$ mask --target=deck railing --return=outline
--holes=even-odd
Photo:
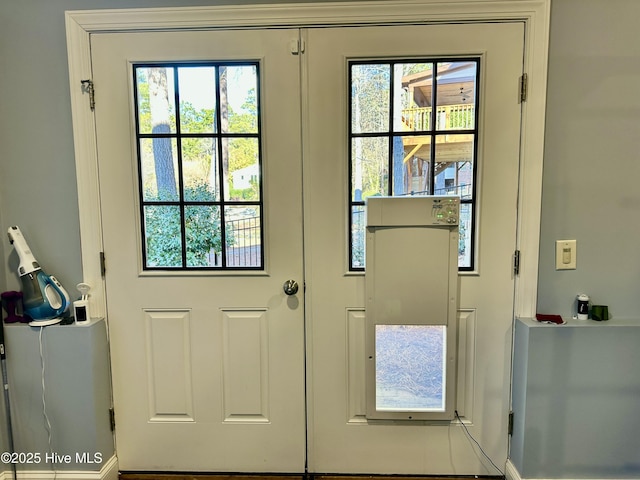
[[[472,104],[461,104],[436,107],[436,130],[471,129],[475,127],[475,106]],[[416,107],[402,110],[403,122],[409,131],[427,131],[431,130],[432,107]]]

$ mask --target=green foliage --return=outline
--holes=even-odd
[[[181,131],[184,133],[210,133],[214,131],[215,127],[215,109],[206,109],[196,110],[194,106],[189,102],[182,101],[180,105],[181,125]]]
[[[246,100],[242,105],[239,112],[234,111],[231,105],[228,106],[228,124],[230,132],[242,134],[258,132],[258,121],[256,92],[253,88],[248,91]],[[248,137],[238,137],[228,142],[229,171],[233,172],[255,164],[259,156],[257,139]]]
[[[145,207],[145,221],[146,253],[146,267],[182,267],[182,262],[181,252],[180,215],[179,207],[173,206],[150,205]]]
[[[196,110],[194,106],[188,102],[181,102],[181,131],[184,133],[213,133],[215,126],[215,109],[206,109]],[[191,137],[183,136],[181,140],[182,152],[184,162],[195,162],[200,165],[204,171],[210,171],[212,159],[216,156],[214,149],[215,143],[212,138]]]
[[[255,138],[243,137],[238,137],[228,140],[229,171],[233,172],[256,163],[258,156],[258,143]],[[189,102],[181,102],[181,125],[183,133],[212,133],[215,123],[215,109],[208,109],[196,110]],[[208,169],[211,167],[211,160],[214,156],[213,147],[213,142],[206,142],[201,138],[196,138],[185,136],[181,139],[183,158],[187,161],[197,161]],[[239,133],[257,133],[257,114],[250,100],[242,106],[244,108],[240,113],[234,112],[232,107],[228,104],[228,128],[230,132]]]
[[[137,77],[137,85],[138,107],[138,114],[139,128],[141,132],[151,132],[151,112],[149,98],[149,85],[145,69],[136,69]]]
[[[180,227],[183,220],[184,222],[186,241],[186,267],[206,267],[216,265],[212,260],[214,254],[219,254],[225,246],[222,241],[220,211],[218,206],[204,205],[187,205],[184,209],[184,216],[182,220],[179,206],[171,205],[145,205],[146,266],[151,267],[183,267],[182,260],[182,254],[183,248]],[[193,201],[208,201],[211,194],[209,186],[205,182],[185,187],[185,195]],[[225,245],[230,245],[234,244],[234,233],[227,228],[226,233]]]
[[[220,221],[219,208],[207,205],[205,206],[185,206],[185,229],[187,248],[186,247],[187,266],[191,267],[206,266],[210,265],[209,255],[213,252],[222,252]]]

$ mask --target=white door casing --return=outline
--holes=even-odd
[[[68,12],[67,17],[72,105],[73,109],[85,281],[93,284],[97,293],[94,297],[95,311],[103,315],[105,311],[104,283],[99,274],[99,259],[97,252],[102,251],[102,230],[98,192],[97,165],[93,133],[94,117],[88,107],[88,99],[80,87],[80,81],[90,77],[89,34],[113,31],[178,28],[189,29],[207,27],[289,25],[311,26],[315,24],[366,23],[415,20],[417,14],[428,20],[522,20],[525,29],[524,68],[529,76],[528,102],[522,105],[522,132],[524,140],[520,149],[520,162],[519,181],[520,190],[517,246],[522,250],[520,276],[515,279],[515,314],[532,315],[535,305],[535,289],[537,281],[537,252],[544,110],[544,92],[546,81],[546,50],[548,19],[548,1],[511,1],[499,3],[501,8],[496,8],[496,2],[476,2],[472,5],[461,2],[449,2],[448,6],[437,5],[433,2],[362,2],[358,3],[244,7],[225,7],[145,10]],[[303,119],[303,129],[305,136],[309,133],[308,119]],[[314,463],[313,442],[310,457]],[[322,470],[320,461],[315,466]],[[310,252],[311,243],[305,247]]]

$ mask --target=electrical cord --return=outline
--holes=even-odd
[[[492,460],[486,453],[482,448],[478,441],[471,435],[467,427],[464,423],[459,415],[457,409],[454,412],[457,420],[459,421],[467,435],[477,446],[482,454],[490,463],[500,474],[504,479],[505,474]]]
[[[49,453],[53,459],[52,436],[52,427],[47,412],[46,407],[45,384],[45,361],[43,345],[43,331],[45,327],[41,325],[39,335],[39,347],[41,366],[42,401],[43,410],[43,414],[45,422],[45,427],[48,437]],[[54,480],[57,476],[57,472],[55,469],[55,464],[53,464]]]

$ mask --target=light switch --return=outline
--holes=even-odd
[[[556,270],[576,269],[576,263],[577,249],[576,240],[558,240],[556,243]]]

